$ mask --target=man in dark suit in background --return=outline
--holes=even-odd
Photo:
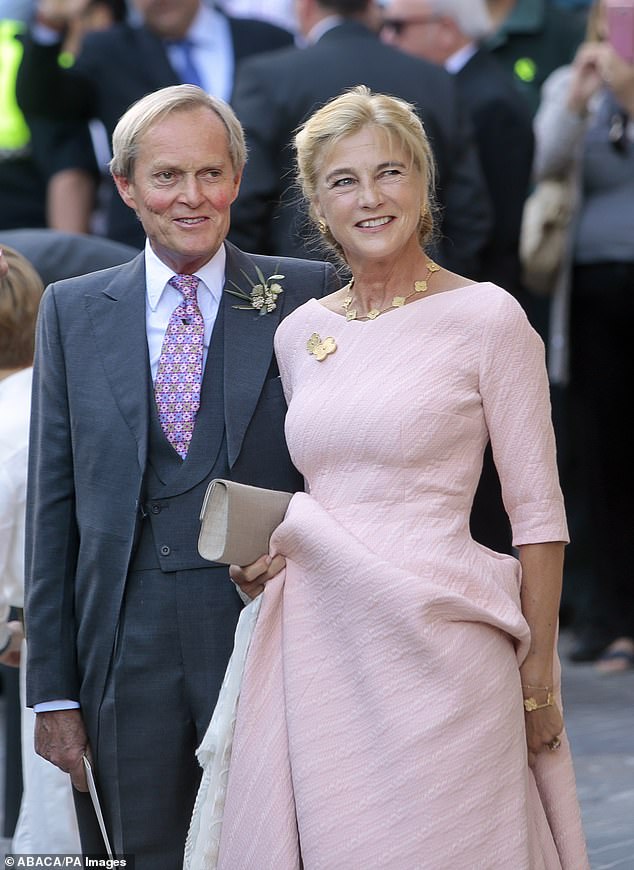
[[[88,127],[85,123],[53,123],[25,118],[16,101],[16,85],[22,50],[21,39],[28,28],[33,0],[0,0],[0,65],[2,85],[0,89],[0,230],[22,227],[41,227],[57,225],[69,228],[82,198],[78,192],[85,176],[87,189],[96,182],[98,171]]]
[[[519,256],[519,237],[524,203],[530,186],[534,145],[531,111],[525,101],[518,95],[510,74],[479,44],[499,26],[485,0],[390,0],[385,8],[382,38],[392,45],[410,54],[444,66],[454,76],[473,123],[475,141],[493,209],[493,231],[482,252],[479,272],[470,277],[499,284],[526,304],[526,292],[522,286]],[[485,457],[482,477],[476,494],[471,521],[472,533],[477,540],[498,551],[511,553],[511,530],[501,497],[499,479],[488,447]]]
[[[493,209],[493,232],[482,252],[480,273],[471,277],[495,282],[517,296],[522,296],[519,255],[519,239],[523,208],[530,187],[534,145],[531,114],[529,108],[518,96],[510,74],[479,43],[498,27],[484,0],[390,0],[385,7],[382,37],[386,42],[409,54],[443,66],[453,75],[473,123],[474,137]]]
[[[63,34],[68,23],[89,0],[37,0],[38,15],[29,35],[24,38],[24,56],[18,73],[17,92],[21,108],[31,117],[58,120],[88,121],[95,118],[103,122],[109,138],[120,117],[132,103],[151,91],[180,82],[190,82],[227,101],[231,99],[235,68],[245,56],[291,44],[294,40],[290,33],[266,22],[228,17],[200,0],[132,0],[133,20],[116,25],[102,32],[86,34],[75,64],[63,69],[57,62]],[[142,248],[144,237],[142,228],[132,212],[124,207],[119,197],[113,195],[107,219],[107,236]]]
[[[315,253],[307,244],[305,221],[297,203],[299,197],[292,187],[293,157],[290,143],[295,129],[313,110],[349,87],[364,83],[372,90],[398,96],[416,105],[426,126],[438,167],[438,184],[440,243],[436,256],[446,266],[467,275],[473,273],[490,232],[490,208],[467,117],[461,107],[452,76],[436,66],[408,56],[380,42],[373,29],[378,9],[372,0],[296,0],[299,30],[308,43],[306,48],[289,48],[244,61],[238,70],[232,104],[245,129],[250,157],[239,199],[234,210],[230,238],[245,249],[300,256]]]
[[[225,240],[246,157],[242,128],[228,105],[187,84],[148,94],[124,115],[114,134],[112,172],[123,201],[138,214],[148,237],[144,252],[127,264],[48,286],[41,303],[36,346],[27,505],[26,632],[29,640],[27,703],[35,708],[37,751],[72,776],[84,851],[104,853],[86,787],[82,756],[86,751],[94,761],[110,839],[117,853],[134,855],[136,870],[174,870],[182,865],[184,844],[200,776],[194,752],[206,730],[229,657],[241,602],[224,566],[206,563],[197,552],[198,518],[206,487],[214,476],[292,492],[304,486],[287,453],[283,425],[286,407],[271,342],[280,318],[305,300],[332,292],[338,285],[333,267],[321,262],[282,260],[244,254]],[[281,272],[283,292],[263,316],[222,290],[239,286],[248,297],[260,268],[265,278]],[[163,394],[184,364],[189,383],[180,401]],[[188,355],[186,363],[171,359],[181,341]]]

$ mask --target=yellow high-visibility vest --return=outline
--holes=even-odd
[[[8,154],[25,150],[31,139],[29,128],[20,109],[16,99],[16,81],[18,69],[23,55],[23,47],[21,43],[16,37],[25,31],[26,25],[22,22],[3,18],[0,22],[0,153]]]

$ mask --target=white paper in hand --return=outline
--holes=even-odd
[[[88,789],[99,825],[107,854],[110,859],[114,858],[113,852],[109,840],[106,829],[102,811],[98,795],[92,767],[86,755],[83,755],[83,761],[87,779]]]

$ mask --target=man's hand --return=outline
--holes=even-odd
[[[41,712],[36,714],[35,733],[35,752],[70,775],[73,786],[79,791],[88,792],[86,776],[82,758],[84,754],[90,755],[87,736],[80,709]]]
[[[37,7],[37,15],[38,19],[41,23],[54,29],[62,30],[74,19],[82,15],[85,11],[89,3],[89,0],[39,0]]]
[[[252,599],[256,598],[264,589],[265,583],[281,571],[285,566],[286,562],[283,556],[277,555],[273,557],[269,555],[264,555],[255,562],[247,566],[230,566],[229,573],[232,580],[246,596]]]
[[[0,663],[12,667],[18,667],[20,663],[20,652],[22,641],[24,637],[23,627],[21,622],[17,620],[6,623],[11,636],[8,646],[0,656]]]

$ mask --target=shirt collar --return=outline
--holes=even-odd
[[[334,15],[330,15],[319,21],[308,33],[305,38],[306,44],[314,44],[328,31],[341,24],[344,20],[342,16]]]
[[[201,3],[198,11],[187,33],[187,38],[193,45],[203,47],[210,47],[214,45],[214,35],[218,27],[225,24],[226,18],[219,11]]]
[[[470,42],[448,57],[444,64],[446,70],[452,74],[456,74],[462,70],[471,59],[478,51],[478,45],[474,42]]]
[[[146,283],[148,304],[154,312],[157,308],[169,280],[174,275],[174,271],[159,259],[150,244],[149,240],[146,240],[145,251]],[[215,300],[219,303],[224,287],[225,279],[226,251],[225,246],[223,244],[209,262],[193,273],[201,279],[202,284],[211,294]]]

